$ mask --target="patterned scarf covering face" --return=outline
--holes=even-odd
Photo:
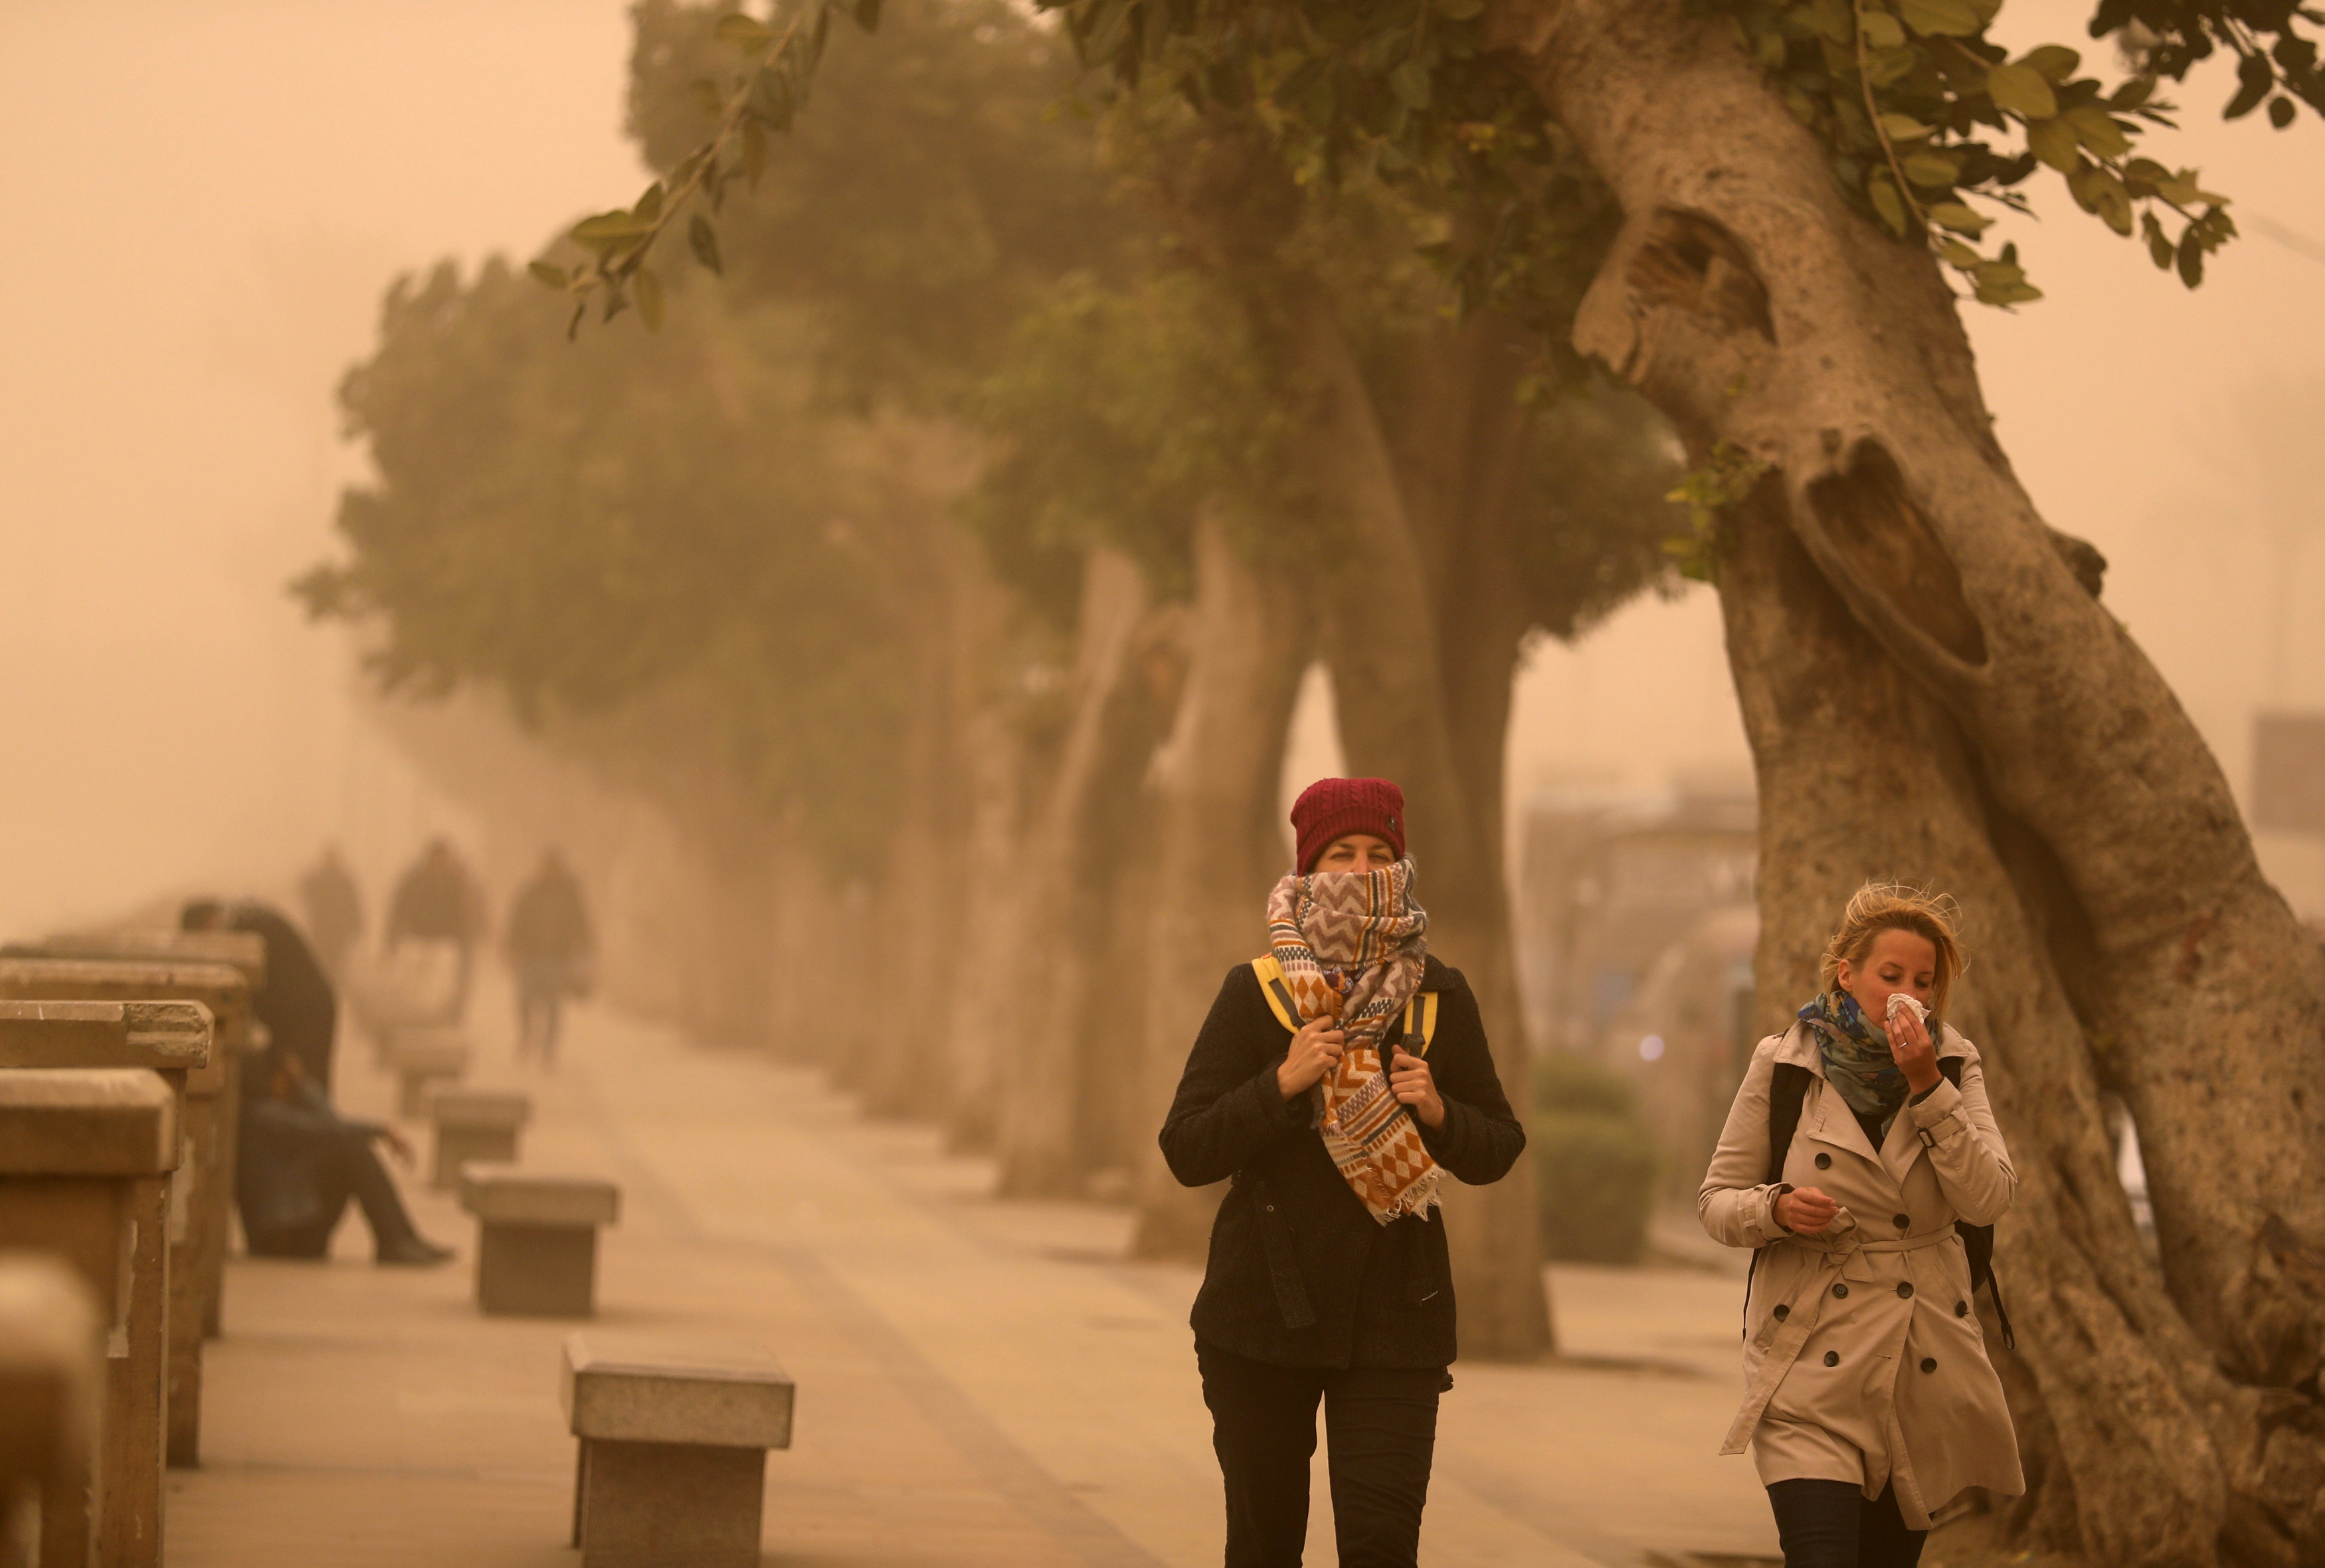
[[[1320,1082],[1320,1132],[1341,1175],[1377,1223],[1385,1224],[1406,1213],[1425,1215],[1439,1200],[1440,1169],[1422,1142],[1418,1125],[1390,1088],[1384,1042],[1422,980],[1428,915],[1411,897],[1414,865],[1408,857],[1382,871],[1287,876],[1268,900],[1269,940],[1303,1023],[1329,1016],[1347,1035],[1345,1052],[1335,1071]]]
[[[1880,1116],[1885,1130],[1907,1094],[1908,1084],[1884,1036],[1867,1020],[1856,999],[1846,992],[1837,989],[1821,994],[1800,1009],[1797,1017],[1809,1025],[1820,1045],[1826,1078],[1855,1112]]]

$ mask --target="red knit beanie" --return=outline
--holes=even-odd
[[[1384,779],[1327,779],[1311,783],[1295,800],[1289,816],[1297,835],[1296,868],[1302,875],[1311,871],[1316,859],[1336,840],[1352,834],[1367,834],[1382,838],[1400,859],[1405,852],[1404,799],[1399,786]]]

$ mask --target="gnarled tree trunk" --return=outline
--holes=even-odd
[[[1311,464],[1345,537],[1336,566],[1312,590],[1322,610],[1343,744],[1354,772],[1393,778],[1406,794],[1422,900],[1431,913],[1431,948],[1463,971],[1476,992],[1505,1087],[1518,1107],[1526,1104],[1527,1057],[1516,985],[1502,850],[1502,766],[1513,659],[1526,623],[1524,605],[1496,603],[1494,586],[1464,571],[1457,530],[1495,498],[1468,493],[1452,475],[1424,487],[1445,549],[1433,561],[1355,358],[1328,304],[1312,291],[1287,309],[1316,401],[1311,418]],[[1446,1202],[1463,1354],[1484,1360],[1525,1360],[1550,1351],[1552,1338],[1532,1187],[1524,1171],[1483,1190],[1449,1184]],[[1512,383],[1496,387],[1489,350],[1473,364],[1459,342],[1447,344],[1450,386],[1429,390],[1476,397],[1461,454],[1491,464],[1498,416],[1516,414]],[[1444,406],[1426,392],[1420,404]],[[1473,442],[1479,423],[1489,438]]]
[[[1006,1063],[1000,1140],[1003,1192],[1016,1196],[1081,1196],[1088,1164],[1085,1114],[1092,1053],[1110,1048],[1135,1054],[1137,1028],[1126,1019],[1101,1023],[1110,980],[1105,967],[1116,924],[1142,913],[1121,908],[1119,872],[1138,846],[1133,841],[1141,783],[1169,714],[1148,670],[1155,637],[1167,634],[1172,613],[1155,607],[1137,565],[1118,552],[1101,549],[1087,559],[1071,688],[1072,713],[1050,786],[1040,794],[1033,833],[1023,941],[1015,975],[1027,1012],[1022,1040]]]
[[[1312,641],[1302,586],[1281,572],[1257,568],[1239,552],[1216,514],[1200,521],[1195,541],[1196,594],[1187,629],[1188,675],[1169,740],[1154,761],[1155,833],[1141,853],[1153,857],[1144,1019],[1111,1019],[1104,1048],[1143,1038],[1144,1093],[1149,1129],[1159,1129],[1200,1025],[1227,973],[1265,950],[1265,897],[1285,869],[1275,807],[1286,733]],[[1138,1166],[1139,1230],[1133,1249],[1142,1256],[1201,1256],[1217,1200],[1216,1190],[1181,1188],[1169,1173],[1150,1134]]]
[[[2002,1107],[2031,1171],[2026,1209],[2003,1231],[2004,1268],[2052,1282],[2020,1327],[2044,1346],[2028,1358],[2089,1552],[2120,1563],[2325,1562],[2325,958],[2260,874],[2223,777],[2165,685],[2093,595],[2095,556],[2042,524],[1993,438],[1954,303],[1928,255],[1893,242],[1844,207],[1824,170],[1825,152],[1783,111],[1723,21],[1690,16],[1682,0],[1509,0],[1497,19],[1555,114],[1622,201],[1626,224],[1577,321],[1577,343],[1635,381],[1703,456],[1724,441],[1770,466],[1754,507],[1735,522],[1725,605],[1762,777],[1769,953],[1813,953],[1851,876],[1890,870],[1882,783],[1854,777],[1865,750],[1895,741],[1946,786],[1931,810],[1930,877],[1978,903],[1980,1004],[1991,1027]],[[1838,657],[1810,669],[1751,623],[1771,610],[1783,574],[1744,570],[1753,528],[1782,532],[1820,591],[1846,612]],[[2162,1245],[2161,1280],[2143,1267],[2094,1154],[2097,1084],[2123,1094],[2139,1127]],[[1782,891],[1794,844],[1829,844],[1831,884],[1795,897]],[[1893,675],[1895,702],[1870,713],[1830,689]],[[1778,763],[1797,725],[1819,738],[1818,756]],[[1830,836],[1819,816],[1848,821],[1872,853]]]

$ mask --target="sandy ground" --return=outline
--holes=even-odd
[[[520,1071],[488,993],[474,1083],[526,1084],[537,1097],[527,1163],[609,1174],[623,1185],[624,1215],[601,1241],[598,1327],[677,1336],[746,1334],[766,1344],[798,1381],[795,1445],[768,1462],[764,1548],[769,1564],[1200,1565],[1220,1556],[1218,1481],[1185,1321],[1198,1273],[1124,1260],[1129,1215],[1103,1206],[996,1202],[987,1162],[946,1155],[932,1130],[864,1121],[810,1070],[688,1045],[668,1031],[596,1010],[577,1016],[557,1074]],[[350,1217],[327,1265],[235,1259],[227,1285],[226,1337],[208,1349],[204,1468],[171,1473],[167,1531],[171,1568],[321,1567],[559,1568],[576,1560],[565,1545],[574,1453],[557,1406],[559,1347],[572,1324],[481,1317],[472,1303],[473,1225],[452,1201],[410,1183],[422,1231],[461,1249],[459,1261],[435,1271],[375,1268],[365,1226]],[[1740,1267],[1673,1233],[1648,1268],[1554,1268],[1562,1359],[1539,1367],[1461,1365],[1445,1405],[1422,1560],[1431,1565],[1718,1563],[1774,1558],[1774,1532],[1748,1462],[1715,1453],[1735,1404]],[[339,1098],[351,1113],[384,1115],[390,1083],[353,1039],[342,1045]],[[1320,1454],[1309,1561],[1333,1562]]]

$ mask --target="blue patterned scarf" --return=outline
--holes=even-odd
[[[1909,1085],[1883,1033],[1867,1020],[1855,997],[1839,989],[1820,994],[1799,1010],[1797,1017],[1808,1025],[1819,1042],[1827,1080],[1857,1114],[1878,1116],[1885,1130],[1907,1096]]]

